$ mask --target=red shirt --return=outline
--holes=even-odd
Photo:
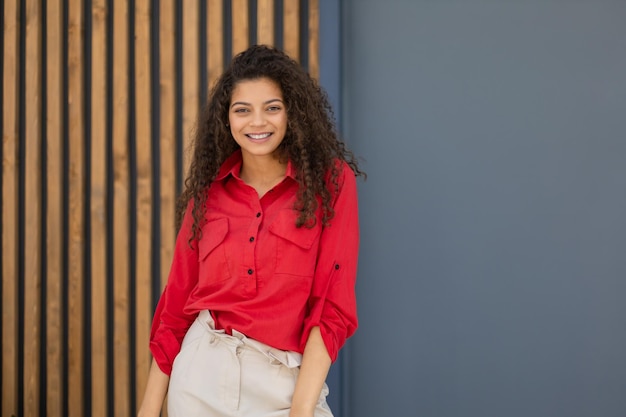
[[[162,371],[168,375],[186,333],[200,310],[211,310],[217,328],[230,334],[234,328],[247,336],[279,349],[296,351],[302,353],[312,327],[319,326],[324,343],[333,362],[347,338],[353,334],[357,326],[355,287],[359,236],[356,182],[354,172],[343,162],[338,179],[339,191],[331,194],[335,214],[327,226],[322,227],[321,208],[316,212],[317,222],[313,228],[294,226],[298,213],[293,209],[298,188],[293,167],[288,163],[285,179],[260,199],[255,189],[243,182],[239,176],[242,160],[239,150],[225,162],[208,192],[206,219],[199,242],[188,243],[193,222],[190,207],[185,215],[177,240],[168,282],[159,301],[152,324],[150,346],[152,354]]]

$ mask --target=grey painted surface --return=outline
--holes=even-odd
[[[341,69],[340,41],[341,37],[340,26],[340,4],[335,0],[319,0],[320,12],[320,38],[319,42],[320,68],[319,83],[327,93],[339,125],[339,114],[341,107],[340,75]],[[343,358],[344,354],[341,350],[337,361],[332,365],[326,382],[329,388],[329,394],[327,398],[327,402],[336,417],[346,417],[342,412],[347,399],[342,386],[344,362]]]
[[[346,0],[343,11],[343,121],[345,134],[354,149],[365,158],[369,179],[360,185],[362,247],[358,286],[360,328],[349,344],[349,417],[413,416],[432,417],[621,417],[626,416],[626,29],[626,1],[402,1]]]

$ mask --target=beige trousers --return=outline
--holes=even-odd
[[[301,359],[300,353],[275,349],[235,331],[232,336],[214,328],[214,321],[208,311],[202,311],[185,336],[180,352],[174,362],[169,384],[168,399],[168,416],[176,417],[288,417]],[[328,389],[325,384],[315,411],[315,417],[333,417],[326,401]]]

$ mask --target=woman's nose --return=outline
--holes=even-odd
[[[265,124],[266,122],[263,112],[253,112],[251,123],[251,125],[256,126],[261,126]]]

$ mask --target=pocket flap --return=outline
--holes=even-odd
[[[199,259],[204,260],[218,245],[222,243],[226,236],[228,231],[228,218],[220,218],[218,219],[208,221],[202,228],[202,237],[199,243]]]
[[[318,237],[320,230],[319,225],[317,225],[312,228],[308,228],[304,226],[297,228],[295,224],[298,214],[295,210],[287,209],[280,212],[269,228],[270,232],[304,249],[310,249]]]

